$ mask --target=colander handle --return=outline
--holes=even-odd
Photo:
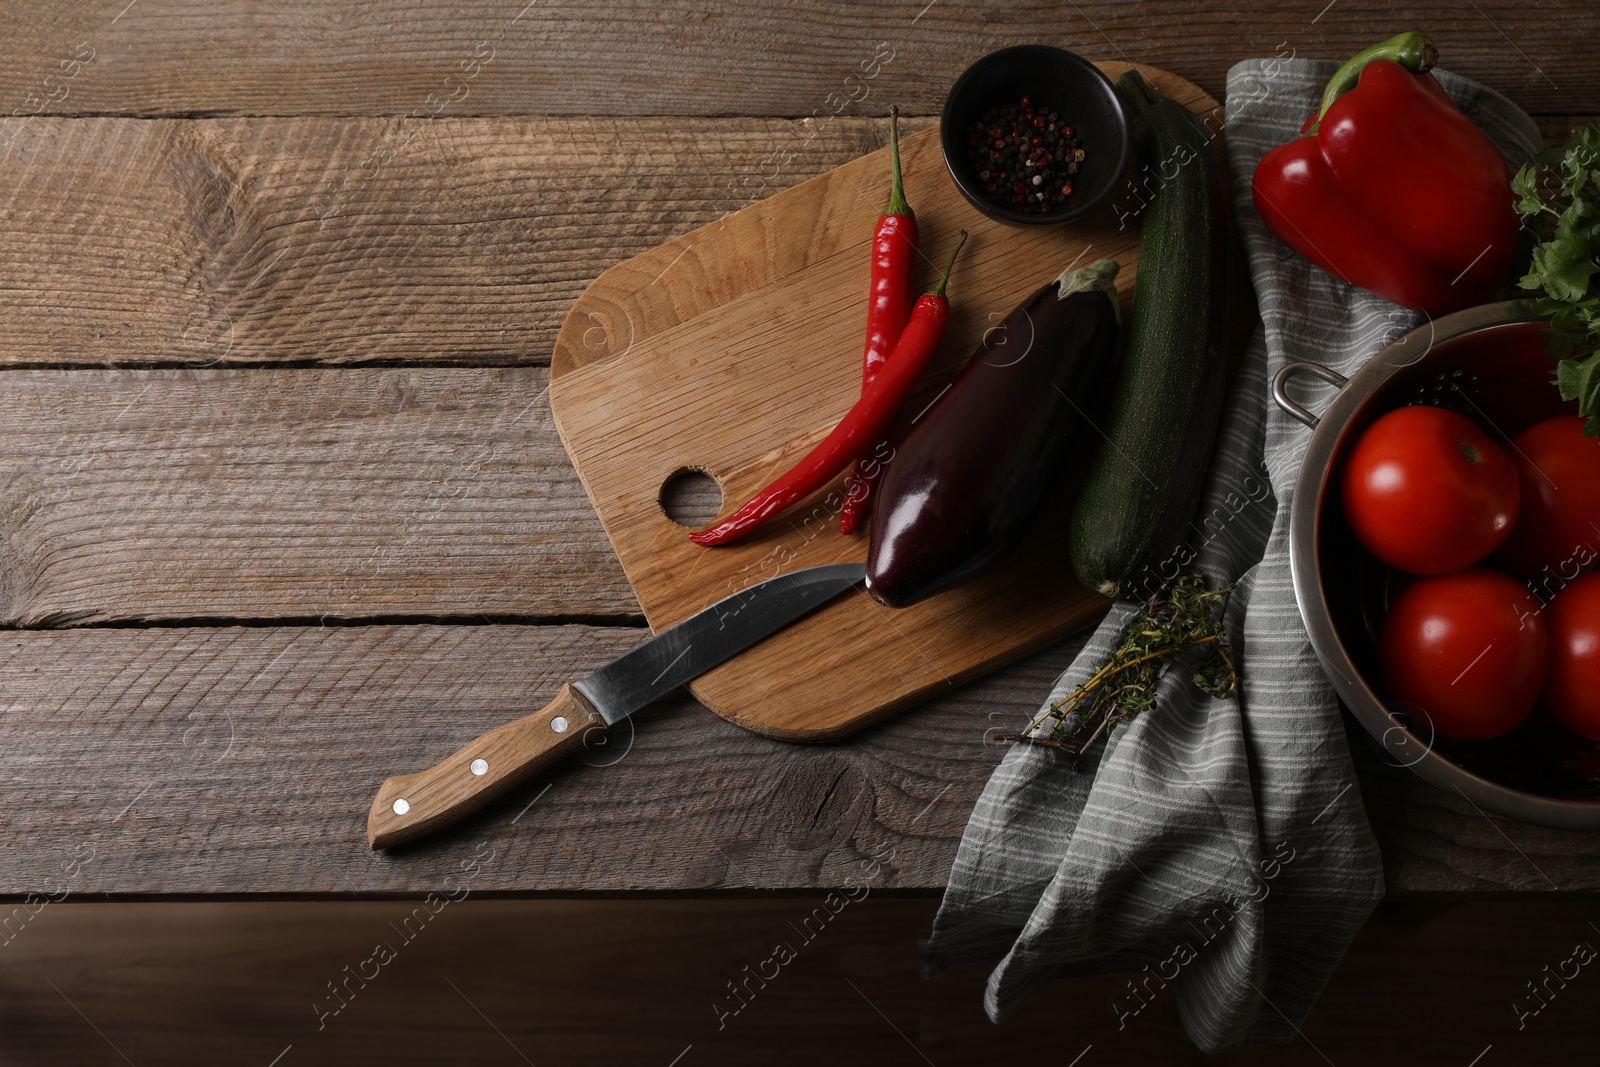
[[[1302,373],[1309,374],[1327,383],[1341,388],[1348,380],[1345,376],[1318,363],[1307,361],[1297,361],[1286,365],[1273,377],[1272,396],[1277,405],[1286,413],[1313,431],[1319,423],[1319,416],[1313,414],[1306,408],[1289,397],[1286,384],[1296,375]]]

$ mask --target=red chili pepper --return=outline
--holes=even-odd
[[[851,409],[826,438],[792,468],[715,527],[688,535],[695,543],[708,546],[727,544],[744,536],[767,519],[806,498],[843,470],[866,446],[881,439],[909,395],[937,346],[948,317],[948,301],[944,294],[951,268],[967,235],[965,230],[934,290],[918,299],[891,355]]]
[[[872,245],[870,296],[861,388],[865,391],[894,348],[910,316],[915,293],[913,276],[918,230],[916,219],[904,196],[897,132],[897,107],[891,107],[891,188],[889,204],[877,222]],[[857,458],[849,478],[840,517],[841,533],[852,534],[865,510],[888,451],[882,447],[886,442],[875,442]]]
[[[1508,170],[1497,149],[1455,105],[1429,71],[1437,55],[1427,36],[1415,32],[1400,35],[1353,56],[1328,84],[1319,113],[1306,123],[1302,136],[1269,152],[1258,165],[1252,182],[1255,205],[1264,222],[1285,244],[1333,275],[1394,302],[1437,315],[1491,299],[1507,281],[1518,224]]]

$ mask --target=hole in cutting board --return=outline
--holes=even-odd
[[[715,518],[722,505],[722,494],[719,484],[701,468],[686,467],[675,471],[662,485],[659,501],[663,511],[672,522],[688,528],[700,528]]]

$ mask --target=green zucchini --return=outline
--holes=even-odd
[[[1068,536],[1071,564],[1082,583],[1109,596],[1154,590],[1173,570],[1186,542],[1218,423],[1227,368],[1227,206],[1218,161],[1206,130],[1188,109],[1155,93],[1135,71],[1127,72],[1116,87],[1133,120],[1143,205],[1135,294],[1126,334],[1126,346],[1106,412],[1094,420],[1102,430],[1069,521]]]

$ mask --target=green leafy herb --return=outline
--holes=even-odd
[[[1072,754],[1074,760],[1099,738],[1154,706],[1159,676],[1167,661],[1184,654],[1195,686],[1215,696],[1224,697],[1235,691],[1238,681],[1236,665],[1222,628],[1222,610],[1233,586],[1210,592],[1201,576],[1185,573],[1162,587],[1128,625],[1116,650],[1081,684],[1032,722],[1024,734],[1000,738],[1061,749]],[[1052,724],[1047,734],[1035,737],[1035,731],[1048,722]]]
[[[1533,249],[1529,273],[1518,282],[1522,288],[1542,294],[1533,299],[1534,312],[1548,318],[1552,326],[1547,346],[1552,357],[1563,357],[1557,367],[1556,383],[1564,400],[1578,400],[1580,414],[1588,418],[1583,433],[1600,438],[1600,293],[1596,284],[1600,250],[1600,124],[1577,127],[1567,145],[1540,153],[1533,164],[1523,167],[1512,181],[1518,211],[1524,215],[1538,242]]]

